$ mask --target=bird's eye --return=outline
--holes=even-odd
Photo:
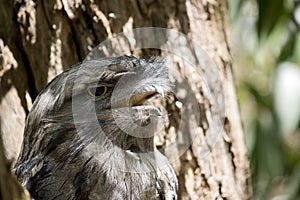
[[[87,88],[87,93],[88,91],[89,96],[96,98],[98,98],[104,96],[107,92],[107,87],[103,85],[100,85],[96,86],[92,86]]]

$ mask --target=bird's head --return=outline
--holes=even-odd
[[[30,112],[26,124],[23,148],[27,148],[28,158],[37,154],[38,149],[48,151],[63,143],[68,140],[76,139],[79,143],[86,145],[93,143],[100,145],[116,145],[120,148],[127,150],[137,151],[146,151],[153,148],[153,135],[158,124],[161,124],[162,112],[157,106],[149,103],[149,99],[154,99],[158,96],[164,96],[164,91],[170,91],[170,83],[168,77],[168,70],[163,60],[155,58],[148,60],[138,59],[134,57],[124,56],[119,57],[111,57],[94,60],[85,61],[72,67],[68,70],[59,75],[49,83],[36,99]]]

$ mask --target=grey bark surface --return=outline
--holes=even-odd
[[[20,0],[12,1],[0,0],[0,131],[6,157],[12,162],[16,161],[21,145],[24,125],[26,117],[36,96],[50,80],[73,64],[83,60],[88,53],[100,42],[112,37],[118,33],[138,27],[162,27],[177,30],[193,38],[209,55],[217,65],[223,87],[225,100],[225,114],[224,129],[216,144],[209,155],[202,159],[198,151],[199,143],[193,142],[177,162],[173,162],[173,167],[178,178],[179,184],[178,199],[251,199],[251,188],[250,171],[238,107],[233,77],[232,66],[231,48],[228,19],[228,2],[224,0],[220,1],[172,0],[149,0],[145,1],[139,0],[114,1],[81,0],[71,1],[67,0],[47,1],[24,1]],[[209,118],[209,107],[211,102],[201,92],[201,83],[189,78],[187,72],[182,67],[184,62],[173,57],[172,64],[188,79],[196,94],[202,96],[203,101],[199,103],[206,113],[199,123],[200,136],[205,134],[206,122]],[[170,125],[157,146],[164,146],[178,128],[176,118],[170,120]],[[137,56],[149,53],[160,53],[138,51],[122,41],[114,47],[119,51],[128,51]],[[181,53],[183,57],[196,63],[198,58],[189,51],[184,51],[182,47]],[[172,157],[173,152],[165,152],[167,157]],[[0,179],[3,179],[2,173]]]
[[[6,200],[10,199],[11,200],[17,199],[30,200],[31,198],[28,192],[21,185],[17,179],[13,174],[11,171],[11,164],[7,160],[3,150],[4,150],[3,144],[1,138],[0,139],[0,187],[0,199]]]

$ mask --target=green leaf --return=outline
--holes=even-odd
[[[300,193],[300,162],[295,168],[291,177],[291,183],[289,185],[288,191],[287,193],[288,195],[286,199],[290,200],[295,199],[297,199],[299,197]]]
[[[268,36],[274,28],[280,19],[284,14],[285,13],[283,0],[257,0],[257,2],[259,13],[257,24],[258,33],[259,39],[263,36]]]
[[[229,0],[229,7],[230,13],[229,11],[230,17],[230,21],[232,22],[238,19],[238,15],[243,2],[243,0]]]
[[[279,57],[278,62],[282,61],[286,61],[287,60],[294,54],[295,48],[296,39],[295,34],[291,34],[288,38],[288,40],[285,45],[284,45],[282,49]]]

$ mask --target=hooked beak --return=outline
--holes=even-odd
[[[130,107],[143,105],[146,101],[157,95],[160,95],[163,99],[164,97],[164,91],[163,87],[155,85],[152,85],[147,87],[140,89],[142,90],[137,90],[130,98],[129,105]]]

